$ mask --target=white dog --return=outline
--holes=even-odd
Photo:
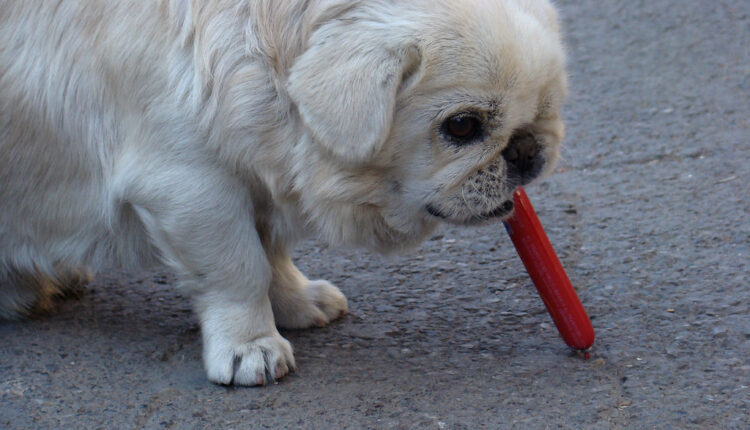
[[[388,253],[417,245],[440,221],[468,224],[506,217],[512,212],[511,195],[516,187],[550,171],[557,158],[563,129],[558,110],[565,91],[564,57],[555,12],[547,0],[159,0],[69,0],[53,1],[0,0],[0,316],[14,317],[45,303],[47,296],[74,281],[84,268],[116,263],[139,268],[159,261],[174,270],[193,299],[202,327],[207,378],[221,384],[259,385],[283,376],[295,367],[291,347],[276,329],[321,326],[347,312],[346,298],[327,281],[309,281],[290,261],[288,248],[305,234],[314,233],[332,243],[363,246]]]

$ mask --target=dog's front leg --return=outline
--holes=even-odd
[[[126,199],[141,221],[153,245],[158,249],[161,259],[179,274],[183,285],[193,296],[201,324],[204,347],[204,361],[208,377],[211,381],[222,384],[261,385],[282,377],[295,367],[290,343],[280,335],[276,328],[268,292],[272,277],[272,271],[253,221],[253,211],[248,192],[236,179],[215,170],[192,165],[172,167],[161,165],[156,173],[142,172],[139,183]]]
[[[306,328],[315,326],[322,327],[348,312],[347,299],[337,287],[325,280],[310,280],[298,270],[284,249],[279,246],[273,252],[267,253],[272,269],[272,279],[269,294],[276,323],[278,327],[294,329]]]
[[[294,360],[290,343],[279,334],[275,326],[270,302],[266,293],[251,296],[218,289],[210,289],[196,296],[196,308],[201,320],[204,347],[204,361],[208,377],[211,381],[222,384],[253,385],[262,385],[280,378],[294,369]]]

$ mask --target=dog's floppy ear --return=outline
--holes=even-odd
[[[383,33],[374,28],[361,29],[357,26],[346,26],[336,23],[318,28],[312,35],[307,49],[292,66],[288,81],[288,92],[297,107],[302,119],[317,142],[329,150],[338,158],[347,162],[358,163],[366,161],[381,147],[388,135],[393,117],[397,93],[405,80],[418,69],[421,59],[420,51],[412,44],[402,43],[397,46],[388,46],[388,41],[383,39]]]

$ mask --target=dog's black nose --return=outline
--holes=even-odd
[[[541,149],[534,136],[530,132],[524,131],[516,131],[510,139],[506,148],[502,151],[502,155],[508,164],[510,171],[516,174],[525,180],[530,180],[538,174],[541,167],[541,162],[539,154]]]

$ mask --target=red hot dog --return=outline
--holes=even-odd
[[[569,279],[547,237],[530,201],[521,187],[514,192],[515,211],[513,216],[505,222],[506,229],[534,284],[557,328],[567,345],[578,350],[587,350],[593,345],[595,335],[591,322],[571,284]]]

